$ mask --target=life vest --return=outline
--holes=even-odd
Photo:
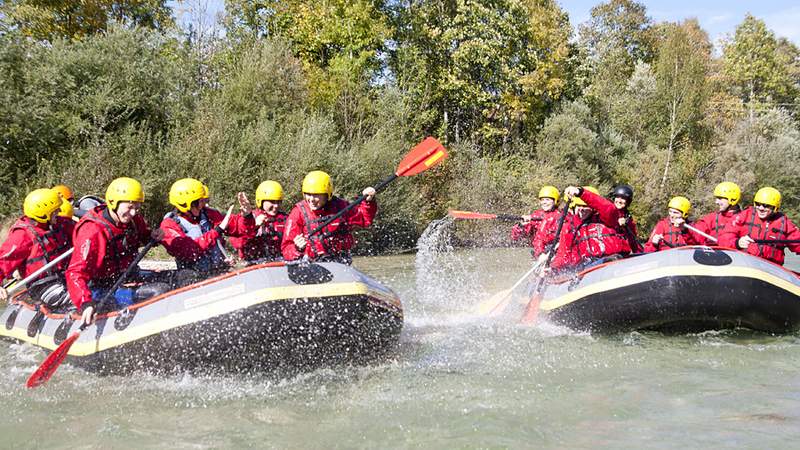
[[[34,272],[63,253],[71,247],[71,235],[63,221],[55,218],[46,231],[30,223],[26,216],[17,220],[10,229],[9,233],[16,230],[24,230],[28,232],[34,242],[29,255],[19,270],[25,276]],[[36,283],[51,280],[57,273],[62,272],[69,261],[64,261],[58,266],[50,268],[39,277]]]
[[[103,216],[103,212],[107,209],[107,205],[101,205],[91,210],[84,216],[76,227],[80,227],[83,222],[92,222],[98,224],[104,232],[106,243],[106,259],[111,261],[113,265],[113,274],[121,274],[126,270],[128,265],[137,251],[141,243],[139,239],[139,230],[137,229],[136,220],[130,221],[130,226],[126,226],[122,232],[115,232],[113,227],[117,227]],[[104,284],[106,280],[91,280],[96,284]]]
[[[304,232],[308,239],[308,243],[313,259],[318,259],[325,256],[332,257],[342,256],[347,257],[354,244],[354,240],[351,233],[347,220],[343,217],[339,217],[326,226],[323,230],[312,236],[310,236],[311,231],[315,230],[318,226],[332,216],[339,212],[342,208],[330,208],[334,211],[325,215],[321,215],[314,219],[311,219],[312,214],[306,202],[300,202],[298,205],[303,216],[305,229]],[[340,200],[334,197],[331,201],[335,205],[339,204]]]
[[[195,260],[191,260],[181,259],[176,257],[176,263],[177,269],[191,269],[203,273],[210,272],[227,266],[226,259],[221,248],[222,242],[222,236],[219,237],[214,245],[209,248]],[[204,208],[200,213],[197,223],[193,223],[181,215],[173,211],[165,215],[163,219],[170,219],[180,226],[185,235],[194,240],[201,238],[206,232],[210,231],[214,228],[214,224],[208,217]]]
[[[750,210],[750,220],[747,226],[747,235],[756,240],[775,240],[786,239],[788,235],[788,228],[787,219],[785,215],[781,213],[779,219],[771,221],[765,221],[760,224],[756,224],[755,221],[757,215],[755,211]],[[750,244],[758,246],[758,256],[773,261],[779,261],[782,263],[784,259],[784,250],[785,244],[771,244],[763,243],[761,244]],[[775,227],[775,221],[779,223]]]
[[[601,223],[591,222],[588,223],[584,222],[579,225],[575,231],[575,238],[572,245],[577,247],[582,258],[599,258],[620,253],[630,253],[630,246],[626,237],[617,231]]]
[[[659,245],[663,244],[669,247],[677,247],[689,245],[691,238],[687,229],[682,227],[675,227],[670,223],[666,224],[666,229],[662,234],[663,238]]]

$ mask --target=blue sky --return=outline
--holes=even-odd
[[[732,35],[736,27],[748,12],[765,21],[767,25],[776,35],[785,37],[800,45],[800,2],[784,0],[679,0],[639,0],[647,7],[648,15],[655,21],[677,21],[693,17],[698,19],[701,25],[709,34],[714,45],[727,34]],[[573,28],[589,19],[591,8],[602,2],[599,0],[556,0],[569,14]],[[207,3],[209,15],[214,16],[216,12],[224,10],[224,0],[195,0],[186,3]]]

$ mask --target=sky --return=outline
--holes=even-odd
[[[800,45],[800,2],[785,0],[638,0],[647,7],[648,14],[655,22],[670,21],[678,21],[688,18],[697,18],[702,27],[708,32],[712,42],[716,45],[727,35],[733,35],[737,25],[741,23],[748,12],[764,21],[777,36],[788,38],[796,44]],[[557,0],[561,7],[568,12],[572,26],[576,29],[578,25],[588,20],[592,6],[600,4],[603,0]],[[208,16],[215,17],[216,13],[224,11],[224,0],[195,0],[188,3],[206,3]]]

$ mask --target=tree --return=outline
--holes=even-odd
[[[167,4],[167,0],[84,0],[80,1],[62,0],[7,0],[0,8],[0,12],[9,21],[26,35],[36,39],[52,41],[58,38],[79,39],[108,30],[110,24],[114,23],[131,27],[144,27],[164,31],[174,26],[171,9]]]
[[[738,96],[748,107],[751,122],[754,118],[755,110],[761,108],[760,104],[767,104],[767,108],[772,106],[793,103],[798,93],[797,85],[790,75],[791,67],[785,59],[791,52],[785,44],[783,53],[778,51],[778,42],[772,32],[767,29],[763,21],[748,14],[743,22],[737,28],[733,40],[724,46],[724,72],[728,79],[731,92]],[[794,70],[798,61],[794,60]]]
[[[696,20],[692,19],[680,24],[665,24],[665,39],[659,44],[656,65],[656,97],[661,114],[655,117],[664,118],[658,121],[662,124],[660,128],[666,147],[666,159],[659,189],[663,192],[670,170],[674,154],[680,138],[690,142],[694,130],[696,132],[703,115],[708,94],[706,79],[708,74],[712,47],[705,32],[701,29]]]
[[[592,83],[587,92],[593,103],[599,105],[604,112],[608,112],[608,100],[612,99],[624,88],[638,61],[651,62],[654,54],[654,37],[652,20],[646,15],[646,6],[631,0],[611,0],[592,8],[590,21],[580,27],[580,42],[588,49],[589,57],[587,63],[593,67]]]
[[[456,141],[475,138],[487,148],[497,145],[507,147],[517,138],[530,137],[552,107],[559,100],[567,85],[570,31],[566,14],[552,0],[459,0],[441,1],[423,0],[399,8],[394,12],[398,31],[396,49],[392,54],[391,67],[401,89],[406,92],[419,115],[415,128]]]

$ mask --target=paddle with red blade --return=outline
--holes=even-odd
[[[561,231],[569,211],[568,205],[565,204],[561,215],[559,218],[555,235],[555,239],[552,244],[551,249],[547,254],[544,264],[541,267],[538,283],[533,292],[520,322],[524,324],[534,324],[538,318],[539,307],[544,291],[546,275],[545,277],[546,270],[549,266],[555,254],[561,235]]]
[[[35,388],[47,382],[67,356],[70,348],[79,337],[81,332],[88,326],[84,324],[64,341],[51,353],[28,379],[25,385],[29,388]],[[137,255],[125,271],[105,294],[97,305],[96,311],[101,309],[130,275],[138,264],[150,250],[159,241],[151,240]]]
[[[510,214],[493,214],[473,212],[467,211],[449,210],[448,215],[457,219],[494,219],[504,221],[519,221],[524,220],[522,216]],[[542,220],[538,218],[534,218],[533,221]]]
[[[399,177],[404,176],[412,176],[427,170],[446,159],[448,155],[446,150],[440,142],[432,137],[427,137],[410,151],[399,164],[394,174],[393,174],[375,186],[376,192],[380,192],[390,183]],[[365,200],[366,195],[362,195],[336,214],[331,216],[310,232],[308,236],[317,234],[331,223]]]

